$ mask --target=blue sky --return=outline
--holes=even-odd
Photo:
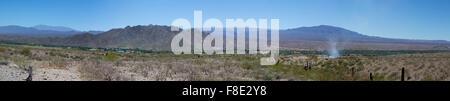
[[[101,30],[105,31],[114,28],[119,28],[127,26],[156,24],[161,25],[170,25],[174,19],[179,18],[193,19],[193,14],[194,10],[203,10],[203,20],[210,18],[217,18],[223,21],[228,18],[241,18],[245,19],[252,18],[275,18],[280,19],[280,28],[285,29],[305,26],[330,25],[341,27],[368,35],[395,38],[446,40],[450,40],[450,0],[0,0],[0,26],[9,25],[34,26],[40,24],[70,27],[79,30]]]

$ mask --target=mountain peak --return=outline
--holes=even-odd
[[[318,26],[304,27],[299,27],[302,28],[314,29],[327,30],[345,30],[350,31],[348,30],[343,28],[330,25],[318,25]]]
[[[314,27],[325,28],[336,29],[340,29],[347,30],[343,28],[330,25],[320,25],[318,26],[311,26]]]
[[[342,28],[329,25],[318,25],[320,26],[302,27],[301,27],[293,29],[283,30],[281,33],[283,34],[282,38],[284,37],[285,39],[294,40],[300,39],[305,40],[317,40],[324,41],[332,39],[339,40],[348,40],[361,39],[365,39],[369,37],[370,36],[363,35],[359,33]]]
[[[330,25],[320,25],[316,26],[312,26],[304,27],[300,27],[289,29],[286,30],[335,30],[333,31],[339,30],[344,31],[342,30],[349,31],[349,30],[343,28]]]
[[[315,27],[329,27],[340,28],[335,26],[329,25],[320,25]],[[314,26],[313,25],[313,27],[314,27]]]

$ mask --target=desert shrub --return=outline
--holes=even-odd
[[[269,69],[264,68],[260,69],[257,69],[253,71],[254,77],[257,79],[268,81],[273,80],[279,79],[279,77],[278,73],[271,70]]]
[[[142,63],[138,63],[140,64],[136,64],[136,66],[130,70],[131,72],[138,73],[144,76],[145,77],[149,77],[149,71],[152,71],[153,69],[150,64]]]
[[[70,56],[67,54],[60,53],[56,53],[56,56],[67,58]]]
[[[49,66],[53,68],[60,69],[68,69],[68,65],[71,63],[67,60],[62,58],[51,58],[49,62]]]
[[[4,57],[0,57],[0,65],[8,65],[9,64],[8,60]]]
[[[252,69],[254,64],[252,64],[248,62],[243,62],[245,63],[241,64],[240,68],[241,67],[245,69]]]
[[[118,61],[114,61],[113,65],[117,67],[126,65],[120,60],[116,60]]]
[[[208,63],[206,62],[202,59],[196,59],[194,60],[195,64],[200,65]]]
[[[112,53],[107,53],[104,57],[105,60],[111,60],[109,61],[113,60],[116,60],[120,57],[116,56],[116,54],[111,52]]]
[[[92,56],[88,57],[88,60],[102,60],[104,58],[101,56],[99,56],[95,55],[97,56]]]
[[[82,60],[86,57],[80,56],[71,56],[71,59],[76,60]]]
[[[393,72],[389,75],[387,76],[390,78],[399,78],[399,73],[397,72]]]
[[[155,80],[158,81],[167,81],[167,79],[172,77],[172,72],[168,69],[163,69],[159,71],[155,76]],[[194,81],[195,81],[195,78],[198,78],[196,74],[193,74],[196,72],[190,72],[189,79],[187,80]]]
[[[124,80],[128,80],[128,79],[121,76],[120,75],[119,71],[115,68],[113,68],[112,64],[108,62],[96,61],[87,61],[82,65],[84,66],[80,69],[80,73],[81,71],[83,77],[90,80],[102,80],[109,81]]]
[[[24,48],[20,51],[20,55],[21,54],[25,56],[31,56],[32,54],[29,48]]]
[[[435,81],[435,79],[430,75],[425,75],[425,76],[424,80],[427,81]]]
[[[7,52],[7,49],[2,47],[0,47],[0,52],[5,53],[3,52]]]
[[[32,61],[29,59],[25,57],[21,56],[14,56],[16,57],[11,57],[11,61],[15,64],[20,67],[26,68],[26,67],[30,66]]]

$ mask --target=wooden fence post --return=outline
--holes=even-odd
[[[405,71],[404,66],[401,71],[401,81],[404,81],[404,77]]]
[[[26,77],[26,81],[32,81],[32,66],[29,66],[29,74],[27,78]]]

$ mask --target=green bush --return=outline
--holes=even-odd
[[[24,55],[25,56],[31,56],[32,54],[29,48],[24,48],[24,50],[23,48],[21,52],[20,50],[20,54]]]
[[[104,59],[107,60],[116,60],[120,57],[117,57],[115,53],[107,53],[105,57],[104,55]]]
[[[0,47],[0,52],[7,52],[7,49],[6,48]]]

